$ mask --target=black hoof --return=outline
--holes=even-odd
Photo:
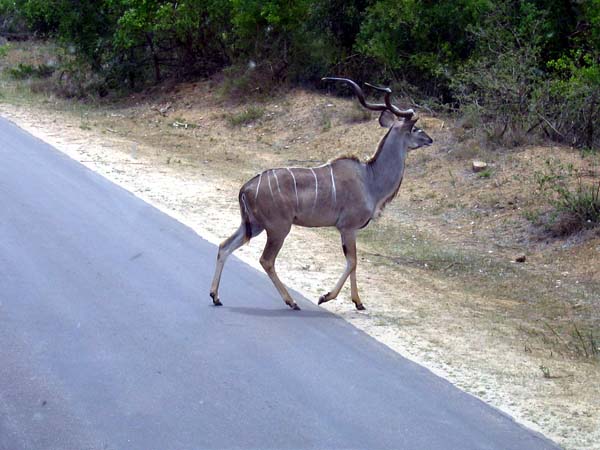
[[[357,310],[366,310],[365,306],[361,303],[357,304],[355,304]]]
[[[212,298],[214,306],[222,306],[222,304],[219,298],[217,297],[216,297],[215,293],[212,293],[211,291],[210,296]]]
[[[289,306],[294,310],[301,310],[301,309],[298,305],[294,303],[295,304]]]
[[[318,303],[319,305],[328,301],[330,300],[326,298],[331,294],[329,292],[323,295],[319,298]]]

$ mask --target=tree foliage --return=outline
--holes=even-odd
[[[25,28],[32,34],[54,38],[63,45],[68,63],[90,68],[97,78],[104,81],[106,89],[132,89],[170,77],[208,76],[227,67],[238,77],[253,77],[260,82],[315,82],[327,74],[344,75],[374,82],[411,86],[421,99],[428,98],[437,103],[477,111],[493,133],[500,134],[521,127],[520,132],[541,131],[555,139],[581,146],[598,146],[600,139],[597,128],[600,80],[600,0],[499,0],[290,0],[99,0],[92,2],[73,0],[0,0],[0,33]]]
[[[467,31],[469,26],[478,22],[491,7],[489,0],[446,0],[438,1],[406,0],[381,0],[374,3],[368,8],[358,36],[356,48],[363,54],[373,57],[385,70],[389,76],[402,79],[418,84],[430,95],[440,95],[447,94],[448,83],[452,74],[459,64],[467,58],[473,49],[473,44]]]

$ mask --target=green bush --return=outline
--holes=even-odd
[[[10,76],[15,79],[40,78],[46,78],[51,76],[54,72],[54,68],[48,65],[44,64],[37,65],[35,66],[27,64],[19,63],[16,67],[8,68],[7,71]]]
[[[452,73],[471,53],[474,44],[468,31],[470,26],[475,26],[493,5],[488,0],[445,0],[437,2],[426,2],[415,0],[380,0],[371,4],[367,10],[357,39],[356,48],[361,54],[374,58],[378,65],[387,72],[387,77],[407,81],[419,87],[426,94],[439,97],[444,101],[450,100],[449,82]]]
[[[547,135],[554,139],[574,146],[586,148],[600,148],[600,64],[597,59],[579,49],[566,56],[549,62],[548,66],[553,72],[554,77],[547,80],[538,90],[537,99],[538,115]]]
[[[491,140],[502,144],[517,145],[522,143],[533,124],[538,120],[533,99],[543,79],[539,67],[542,44],[539,31],[542,26],[541,14],[536,9],[524,3],[515,7],[507,3],[501,3],[484,21],[480,26],[469,28],[477,44],[475,51],[469,60],[458,72],[451,83],[454,93],[462,108],[468,111],[471,121],[475,121]]]
[[[0,45],[0,58],[4,58],[8,54],[9,48],[10,48],[8,44],[3,44],[5,45]]]
[[[239,113],[235,114],[230,114],[226,116],[228,121],[231,126],[238,126],[247,125],[259,119],[263,116],[265,111],[264,108],[252,106]]]
[[[564,11],[564,19],[560,21],[555,10],[548,8],[555,3],[544,4],[499,2],[495,10],[477,27],[471,27],[471,32],[477,43],[474,52],[453,78],[451,87],[462,111],[493,141],[506,145],[518,145],[540,136],[580,147],[600,148],[600,134],[598,127],[600,120],[600,49],[581,21],[577,26],[583,31],[569,41],[565,25],[576,22],[573,11]],[[556,59],[548,59],[548,54],[561,54]],[[564,5],[555,5],[561,12]],[[584,21],[586,16],[580,16],[579,20]],[[593,2],[582,2],[589,6]],[[571,44],[578,49],[570,49]]]
[[[236,102],[259,101],[263,101],[277,92],[279,82],[275,77],[268,64],[262,64],[258,65],[252,61],[247,64],[237,63],[223,70],[223,78],[219,86],[218,93],[222,98],[232,100]]]
[[[27,29],[27,27],[18,9],[14,0],[0,0],[0,32],[4,34],[9,33],[17,33]]]

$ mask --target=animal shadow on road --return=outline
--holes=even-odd
[[[225,306],[224,309],[239,314],[267,317],[287,317],[310,318],[321,318],[338,319],[338,317],[326,311],[301,309],[301,311],[296,311],[286,308],[271,309],[254,307],[229,307]]]

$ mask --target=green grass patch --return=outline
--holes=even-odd
[[[18,63],[16,66],[8,68],[6,70],[9,76],[17,80],[22,80],[30,78],[47,78],[51,76],[54,72],[54,68],[48,65],[44,64],[33,65],[21,63]]]
[[[478,177],[484,179],[490,179],[494,171],[489,167],[478,173],[477,174]]]
[[[3,45],[0,45],[0,58],[3,58],[7,56],[10,48],[8,43]]]
[[[262,118],[265,112],[265,109],[261,107],[252,106],[239,113],[227,114],[225,116],[228,122],[232,126],[242,126],[250,124]]]
[[[325,132],[330,130],[332,126],[332,116],[331,112],[327,109],[321,109],[317,115],[317,119],[318,125],[321,131]]]

